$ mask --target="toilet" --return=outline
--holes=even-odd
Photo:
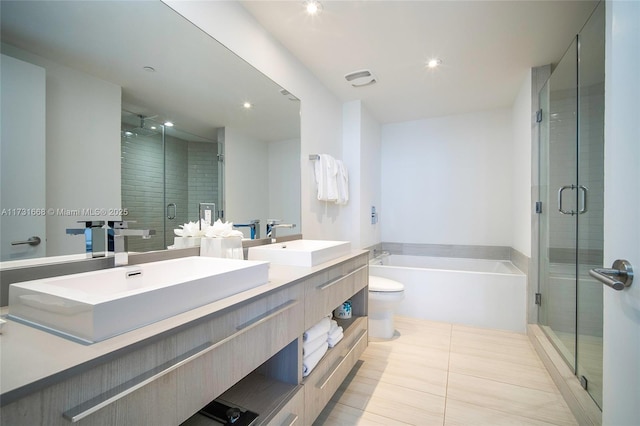
[[[396,281],[381,277],[369,275],[369,285],[368,328],[369,337],[384,339],[389,339],[393,337],[394,333],[394,323],[393,316],[398,305],[404,298],[404,285]]]

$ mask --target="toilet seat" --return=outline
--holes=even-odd
[[[404,291],[404,285],[396,281],[382,277],[374,276],[369,275],[369,292],[384,293],[391,293],[400,292]]]

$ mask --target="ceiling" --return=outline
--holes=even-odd
[[[343,101],[360,100],[380,123],[388,123],[492,109],[510,107],[513,103],[529,68],[558,62],[595,7],[598,1],[535,0],[528,1],[324,1],[322,12],[316,16],[306,15],[302,1],[258,1],[242,0],[242,4],[280,43],[297,57],[323,84]],[[346,73],[369,68],[377,79],[377,83],[366,87],[354,88],[343,78]],[[433,71],[424,66],[431,57],[439,57],[443,64]]]
[[[216,139],[216,128],[232,127],[257,140],[272,141],[300,138],[299,103],[282,94],[279,86],[160,1],[13,1],[1,0],[0,5],[0,26],[2,42],[68,67],[116,84],[122,88],[122,108],[131,112],[135,124],[140,122],[136,115],[143,115],[161,123],[169,119],[176,124],[170,134],[188,140]],[[241,105],[246,101],[253,103],[250,110]],[[154,67],[154,72],[145,71],[146,66]]]

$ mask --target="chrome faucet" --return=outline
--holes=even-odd
[[[129,229],[129,223],[135,223],[132,221],[109,221],[107,230],[108,240],[108,256],[114,256],[115,267],[116,266],[128,265],[128,259],[127,242],[126,237],[133,236],[139,236],[145,239],[149,239],[153,235],[155,235],[155,230],[147,229]]]
[[[233,226],[238,228],[243,227],[249,227],[250,229],[250,238],[253,239],[259,239],[260,237],[260,220],[256,219],[255,220],[251,220],[247,223],[239,224],[234,224]]]
[[[280,223],[281,219],[269,219],[266,226],[266,237],[269,238],[276,238],[276,228],[295,228],[296,224]]]
[[[84,228],[70,228],[66,229],[66,234],[71,235],[84,235],[85,239],[85,251],[88,258],[106,257],[107,253],[107,230],[105,221],[78,221],[78,223],[84,224]]]

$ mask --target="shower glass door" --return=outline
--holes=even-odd
[[[135,221],[134,227],[140,229],[153,229],[157,234],[149,239],[135,238],[128,238],[128,250],[134,252],[142,252],[165,249],[174,243],[174,230],[186,223],[199,221],[199,203],[215,203],[218,212],[222,209],[222,184],[223,172],[220,166],[219,145],[216,141],[197,136],[175,127],[168,127],[152,118],[122,111],[121,153],[122,205],[129,213],[122,220]]]
[[[584,212],[577,216],[578,231],[577,250],[578,279],[577,290],[577,363],[576,374],[600,408],[602,407],[603,305],[603,285],[589,275],[589,270],[603,264],[604,161],[604,35],[605,31],[604,4],[601,3],[578,36],[578,181],[586,198],[584,202]]]
[[[603,289],[601,284],[589,276],[589,270],[603,264],[604,124],[604,4],[600,4],[580,33],[576,37],[540,93],[540,104],[543,112],[540,124],[540,159],[540,198],[544,206],[540,215],[539,256],[539,290],[541,297],[539,320],[541,326],[598,406],[602,407],[602,353]]]
[[[577,41],[575,39],[541,91],[542,120],[540,124],[540,188],[543,207],[540,217],[540,263],[540,291],[542,298],[539,313],[540,323],[559,352],[570,366],[575,370],[576,346],[576,317],[577,313],[576,292],[576,254],[578,191],[576,187],[577,177]]]

